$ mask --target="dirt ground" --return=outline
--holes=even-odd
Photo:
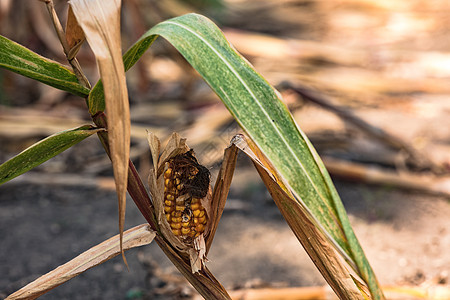
[[[2,270],[0,278],[1,296],[5,296],[92,246],[117,233],[117,206],[114,191],[81,187],[5,184],[0,191],[0,233],[2,237],[0,263]],[[336,181],[336,185],[347,209],[354,229],[382,285],[415,285],[434,282],[448,283],[450,264],[449,202],[443,198],[360,184]],[[247,287],[281,286],[314,286],[325,285],[324,281],[286,224],[255,172],[249,167],[244,166],[237,169],[227,206],[210,253],[208,267],[228,289]],[[94,268],[43,296],[42,299],[86,299],[87,294],[89,299],[139,299],[146,295],[164,299],[175,298],[184,293],[189,294],[194,292],[179,278],[177,271],[170,263],[155,243],[145,247],[128,251],[127,257],[130,268],[129,273],[119,257]],[[126,224],[127,228],[143,223],[143,219],[132,201],[128,201]]]

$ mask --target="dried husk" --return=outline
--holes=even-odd
[[[166,169],[166,163],[172,158],[180,154],[188,152],[190,149],[186,143],[186,139],[181,138],[178,133],[173,133],[166,146],[160,156],[161,148],[161,144],[158,138],[151,131],[148,135],[148,139],[153,161],[153,168],[150,172],[149,179],[149,183],[150,191],[155,209],[160,231],[163,237],[178,251],[188,256],[191,264],[191,268],[193,273],[200,271],[206,259],[206,250],[205,235],[207,236],[211,229],[211,220],[208,221],[204,232],[194,239],[192,243],[188,243],[177,236],[172,232],[170,225],[167,221],[164,210],[164,173]],[[207,195],[201,199],[201,204],[205,209],[208,216],[211,216],[211,201],[212,193],[210,185]]]

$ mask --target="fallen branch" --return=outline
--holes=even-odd
[[[284,82],[279,85],[279,89],[289,89],[295,92],[304,99],[316,104],[325,109],[334,113],[347,122],[352,124],[374,138],[395,149],[405,152],[407,155],[407,159],[408,164],[419,170],[430,170],[434,173],[438,174],[444,172],[443,167],[436,164],[428,158],[425,154],[418,151],[408,143],[400,138],[389,133],[380,128],[374,126],[359,117],[349,110],[332,104],[331,101],[318,93],[308,88],[301,85],[294,85],[288,82]]]
[[[408,172],[396,172],[373,166],[369,166],[353,162],[326,157],[323,157],[324,164],[330,173],[335,176],[347,179],[361,181],[371,184],[377,184],[418,191],[425,192],[430,194],[444,196],[450,198],[450,177],[437,177],[431,174],[423,174],[419,175]]]

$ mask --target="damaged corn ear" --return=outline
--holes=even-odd
[[[160,156],[159,157],[160,144],[158,139],[150,132],[148,138],[154,163],[154,168],[149,177],[149,185],[162,234],[175,248],[189,256],[193,273],[201,270],[206,251],[205,238],[209,229],[208,225],[211,199],[210,174],[207,168],[199,164],[192,149],[185,144],[185,140],[180,138],[178,134],[174,133]]]
[[[164,180],[164,210],[167,222],[168,222],[174,235],[180,238],[187,243],[191,243],[193,239],[204,233],[208,218],[205,208],[202,206],[201,199],[206,196],[209,188],[209,172],[205,167],[200,165],[194,155],[192,149],[187,152],[180,154],[170,159],[165,163]]]

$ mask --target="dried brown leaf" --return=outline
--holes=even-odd
[[[210,217],[211,223],[209,229],[206,235],[206,254],[208,253],[210,248],[221,217],[223,212],[230,187],[236,164],[238,149],[235,144],[231,143],[229,147],[225,150],[224,154],[224,158],[216,180],[212,196],[211,205],[210,203],[211,209]]]
[[[259,150],[256,145],[242,135],[237,135],[232,142],[252,159],[259,174],[286,221],[316,266],[337,295],[342,299],[365,299],[354,282],[357,277],[349,273],[351,269],[337,252],[334,246],[322,231],[311,218],[309,212],[302,207],[283,183],[281,176],[278,175],[275,169],[270,166],[263,154]]]
[[[71,6],[69,6],[65,33],[66,31],[66,38],[68,46],[68,51],[67,55],[68,59],[73,59],[77,54],[86,38],[83,30],[78,23],[72,10]]]
[[[79,25],[81,26],[91,47],[97,59],[104,88],[106,111],[108,115],[108,138],[110,149],[110,154],[113,166],[119,206],[119,231],[122,236],[124,226],[128,168],[130,145],[130,121],[128,95],[126,84],[124,67],[122,59],[120,32],[120,12],[121,0],[110,0],[106,1],[96,0],[72,0],[70,3]],[[126,260],[124,256],[123,257],[126,264]]]
[[[93,247],[66,263],[60,266],[48,273],[44,275],[7,297],[8,300],[19,299],[34,299],[69,280],[85,271],[106,261],[116,256],[121,253],[120,240],[120,236],[117,235]],[[123,249],[126,250],[151,243],[155,236],[155,232],[153,232],[148,224],[143,224],[130,229],[123,233]]]

